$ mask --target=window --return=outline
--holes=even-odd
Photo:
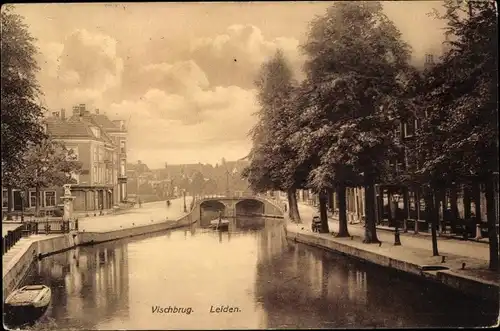
[[[94,165],[93,168],[93,175],[92,173],[93,177],[92,175],[93,179],[93,182],[96,183],[98,182],[98,176],[97,165]]]
[[[8,190],[2,190],[2,208],[8,208]]]
[[[93,160],[96,164],[99,160],[98,159],[98,147],[96,146],[94,147],[93,148]]]
[[[433,64],[434,62],[433,54],[426,54],[425,57],[425,63],[428,64]]]
[[[55,191],[45,191],[44,194],[45,207],[55,207],[56,205],[56,200]]]
[[[126,164],[125,166],[126,161],[125,160],[121,160],[120,163],[120,174],[121,176],[125,176],[126,174]]]
[[[412,137],[415,133],[415,120],[410,120],[410,121],[404,124],[404,137]]]
[[[120,143],[120,153],[126,153],[126,151],[125,140],[121,140]]]
[[[29,194],[29,207],[32,208],[36,207],[36,192],[34,191],[30,191]]]
[[[102,183],[100,184],[104,183],[105,179],[105,169],[104,167],[100,167],[100,172],[99,183]]]
[[[401,124],[397,123],[399,124],[396,124],[396,129],[394,130],[395,134],[395,138],[397,139],[401,139]]]
[[[104,148],[101,146],[98,151],[99,153],[98,158],[99,156],[99,162],[103,162],[104,160]]]

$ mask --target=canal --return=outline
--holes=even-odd
[[[250,328],[319,328],[484,326],[495,324],[499,305],[464,296],[441,286],[418,281],[412,277],[356,261],[345,257],[295,243],[286,241],[283,225],[279,219],[241,220],[227,232],[216,232],[194,226],[189,228],[86,247],[47,257],[34,264],[24,283],[43,283],[53,288],[52,303],[47,312],[32,328],[33,330],[116,329],[205,329]],[[232,309],[232,313],[218,311]]]

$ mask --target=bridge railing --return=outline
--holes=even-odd
[[[233,199],[252,198],[258,198],[267,201],[271,203],[280,210],[281,213],[285,214],[285,209],[282,201],[279,197],[275,196],[270,197],[270,196],[263,194],[253,194],[247,193],[249,194],[236,195],[214,194],[207,194],[194,197],[191,208],[192,209],[197,201],[200,201],[206,199],[215,199],[219,198],[228,199]]]

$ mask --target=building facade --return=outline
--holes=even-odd
[[[126,199],[126,131],[123,121],[112,121],[104,115],[99,114],[99,109],[92,113],[87,109],[85,103],[74,107],[72,116],[67,118],[64,110],[53,112],[52,116],[46,120],[48,133],[52,136],[54,140],[63,142],[68,149],[72,150],[77,159],[82,165],[81,173],[72,175],[76,182],[72,186],[72,195],[76,197],[73,203],[74,211],[97,211],[110,208]],[[42,192],[45,198],[47,190]]]

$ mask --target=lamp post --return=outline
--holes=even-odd
[[[184,212],[187,212],[186,199],[186,191],[184,188],[183,193],[183,198],[184,206],[183,204]]]
[[[226,197],[229,197],[229,172],[226,168]]]
[[[24,203],[25,195],[25,191],[20,191],[21,201],[21,222],[24,222]]]
[[[397,246],[401,245],[399,229],[399,209],[399,201],[401,197],[400,192],[396,192],[392,194],[392,197],[394,205],[393,212],[394,210],[395,230],[395,238],[394,245]]]

